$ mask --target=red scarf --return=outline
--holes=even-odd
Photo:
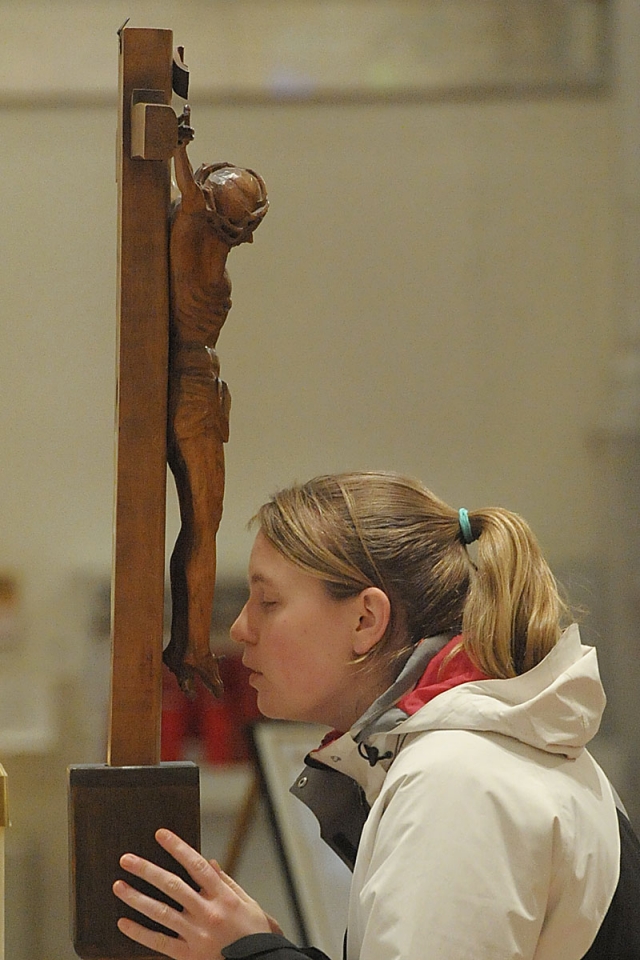
[[[460,684],[473,681],[490,679],[489,677],[477,668],[471,661],[463,647],[454,655],[449,658],[443,667],[443,663],[450,653],[462,640],[462,636],[457,636],[447,643],[430,661],[421,678],[413,689],[401,697],[396,706],[411,716],[439,694]]]

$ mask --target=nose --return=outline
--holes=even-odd
[[[247,604],[245,604],[240,613],[230,628],[230,638],[234,641],[240,643],[245,643],[249,642],[249,637],[247,611]]]

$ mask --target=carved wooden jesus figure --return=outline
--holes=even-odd
[[[225,267],[230,248],[249,241],[269,208],[264,181],[255,172],[224,163],[204,164],[194,173],[187,154],[187,144],[193,137],[188,108],[180,119],[179,144],[174,155],[176,181],[182,196],[173,207],[170,238],[170,287],[171,305],[168,412],[168,462],[175,479],[180,508],[181,527],[170,561],[172,605],[171,637],[162,657],[186,692],[192,692],[196,675],[218,696],[223,690],[215,656],[210,651],[210,631],[216,575],[216,537],[222,514],[225,472],[223,444],[228,440],[230,393],[220,374],[215,346],[231,305],[231,284]]]

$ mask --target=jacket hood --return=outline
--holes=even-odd
[[[425,639],[415,650],[396,682],[374,703],[348,733],[328,736],[320,747],[308,756],[306,770],[290,790],[319,817],[322,837],[351,868],[366,815],[383,786],[386,774],[407,737],[429,730],[461,730],[501,734],[551,754],[576,758],[598,731],[606,700],[600,679],[595,649],[581,644],[578,626],[570,626],[544,660],[526,674],[507,680],[490,679],[472,680],[439,693],[409,716],[401,707],[403,697],[418,686],[430,663],[452,638],[449,634]]]
[[[394,732],[399,735],[435,729],[464,730],[503,734],[538,749],[572,758],[576,757],[598,731],[606,701],[600,678],[595,648],[582,645],[578,627],[575,623],[565,631],[557,644],[541,663],[523,675],[509,679],[485,679],[464,683],[438,695],[406,720],[394,726]]]

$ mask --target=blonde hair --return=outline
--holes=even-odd
[[[477,559],[472,563],[461,531],[458,513],[415,480],[390,473],[347,473],[319,477],[277,492],[255,515],[262,533],[281,555],[324,583],[329,595],[336,600],[354,596],[370,585],[382,589],[391,601],[391,619],[384,638],[366,658],[376,663],[403,662],[420,639],[430,635],[463,633],[462,643],[473,663],[489,676],[503,679],[523,673],[539,663],[557,642],[566,609],[553,576],[528,525],[519,515],[497,508],[468,512],[472,535],[477,542]]]

